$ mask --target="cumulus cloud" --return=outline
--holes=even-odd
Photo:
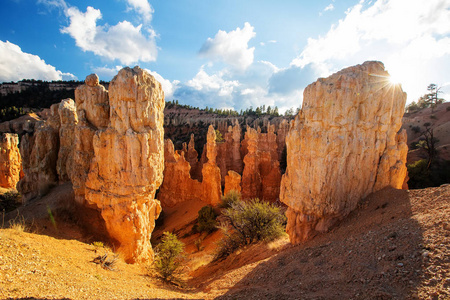
[[[102,19],[101,11],[90,6],[87,7],[86,12],[80,11],[77,7],[69,5],[63,0],[38,0],[38,3],[46,6],[50,9],[56,8],[63,12],[68,19],[69,25],[61,29],[62,33],[68,34],[74,39],[77,46],[84,51],[92,52],[97,55],[112,60],[117,60],[122,64],[132,64],[138,62],[148,62],[155,61],[157,56],[156,33],[148,24],[152,20],[153,9],[147,0],[126,0],[131,9],[135,10],[141,16],[146,26],[142,24],[135,26],[130,22],[125,20],[114,25],[98,25],[98,21]]]
[[[97,67],[93,68],[93,71],[98,75],[101,80],[109,81],[116,75],[117,75],[121,68],[122,69],[123,67],[119,65],[118,66],[112,67],[106,67],[108,66],[101,67]]]
[[[174,92],[180,82],[177,80],[171,81],[165,78],[157,72],[146,69],[153,77],[161,83],[165,96],[166,101],[168,101],[172,100],[174,93]]]
[[[283,89],[282,84],[275,81],[269,85],[274,72],[279,72],[283,70],[266,61],[259,61],[254,63],[243,73],[238,74],[230,72],[225,69],[220,71],[214,72],[208,71],[206,66],[202,66],[194,78],[186,82],[177,85],[174,92],[174,98],[188,101],[191,105],[201,107],[210,107],[227,109],[231,107],[238,111],[245,108],[263,106],[278,106],[280,113],[292,107],[296,108],[300,105],[302,88],[290,88]],[[273,91],[269,92],[270,86],[278,88],[277,92]]]
[[[201,48],[199,54],[204,57],[214,60],[222,61],[238,70],[245,70],[253,63],[255,47],[249,48],[248,44],[251,39],[256,36],[254,29],[247,21],[242,29],[237,27],[234,31],[227,32],[220,30],[217,33],[214,38],[208,38]]]
[[[331,27],[327,34],[321,37],[308,39],[308,43],[299,56],[292,61],[292,65],[303,67],[311,63],[322,66],[324,76],[343,67],[359,63],[368,60],[380,60],[384,62],[387,70],[402,80],[403,87],[408,93],[408,101],[416,100],[424,91],[430,81],[446,81],[450,79],[448,73],[444,70],[449,68],[448,63],[440,63],[440,59],[444,57],[450,58],[450,2],[443,0],[420,1],[416,0],[379,0],[373,3],[362,1],[348,10],[345,17]]]
[[[70,21],[70,25],[61,29],[61,33],[67,33],[75,39],[76,45],[84,51],[90,51],[100,56],[113,60],[117,59],[123,64],[131,64],[138,61],[147,62],[156,61],[157,49],[155,39],[155,32],[148,28],[147,34],[143,34],[142,25],[135,26],[127,21],[123,21],[113,26],[98,26],[97,21],[102,18],[101,11],[89,6],[84,14],[74,6],[67,9],[66,13]]]
[[[23,52],[19,46],[7,41],[6,42],[0,41],[0,82],[16,81],[24,79],[37,79],[49,81],[54,80],[74,80],[78,79],[71,73],[64,73],[55,69],[55,67],[48,64],[42,59],[39,56]]]
[[[150,22],[152,18],[152,15],[154,12],[153,8],[147,0],[127,0],[127,3],[135,10],[140,14],[145,22]]]

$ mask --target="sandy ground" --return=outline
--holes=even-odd
[[[205,299],[440,299],[450,299],[450,185],[440,187],[408,191],[404,190],[385,189],[368,197],[343,221],[331,230],[302,245],[291,246],[285,238],[269,245],[253,245],[231,256],[223,261],[210,263],[215,244],[220,237],[219,231],[205,238],[200,251],[193,246],[193,241],[201,236],[189,233],[192,225],[192,211],[198,211],[202,203],[185,203],[166,211],[165,221],[155,232],[155,237],[166,230],[175,231],[186,242],[190,268],[186,276],[187,282],[183,288],[164,284],[154,277],[149,276],[144,265],[127,265],[119,258],[114,271],[106,270],[94,263],[93,259],[107,250],[89,245],[93,238],[84,236],[73,223],[56,216],[56,228],[47,220],[35,220],[35,233],[22,232],[12,229],[0,229],[0,298],[75,299],[173,299],[182,298]],[[30,206],[36,211],[41,205],[37,202],[25,207],[23,214]]]

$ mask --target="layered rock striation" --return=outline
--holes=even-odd
[[[345,69],[325,79],[321,78],[306,88],[304,92],[303,108],[292,123],[286,139],[287,153],[287,169],[282,179],[280,197],[282,202],[288,205],[287,215],[288,219],[287,231],[293,244],[309,239],[317,232],[327,231],[336,221],[341,219],[356,207],[358,201],[370,194],[387,186],[401,188],[407,172],[405,166],[407,151],[406,136],[404,131],[399,132],[406,99],[406,95],[399,85],[394,85],[389,82],[389,76],[381,62],[366,62],[366,63]]]

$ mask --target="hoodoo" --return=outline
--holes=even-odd
[[[406,132],[400,130],[406,99],[406,95],[399,85],[390,84],[389,76],[382,63],[372,61],[342,70],[325,79],[321,78],[305,89],[302,109],[293,122],[286,138],[287,154],[287,169],[282,179],[280,195],[281,201],[288,205],[287,215],[288,219],[287,231],[293,244],[309,239],[317,232],[327,231],[334,223],[347,215],[356,207],[359,200],[376,191],[388,186],[401,188],[407,173],[405,164],[407,155]]]
[[[163,124],[164,94],[160,83],[151,75],[139,67],[121,69],[111,82],[109,89],[109,99],[110,111],[108,123],[97,123],[100,128],[107,124],[107,128],[98,130],[94,133],[92,146],[94,151],[86,182],[85,196],[88,204],[96,207],[100,211],[108,233],[119,245],[118,251],[122,253],[127,262],[142,261],[152,257],[150,238],[161,209],[159,201],[155,200],[155,192],[162,183],[164,163],[164,133]],[[103,114],[103,106],[95,107]],[[85,117],[89,120],[89,112]]]
[[[6,133],[0,135],[0,187],[7,188],[15,188],[20,178],[22,170],[22,162],[21,157],[18,146],[19,139],[17,134]]]

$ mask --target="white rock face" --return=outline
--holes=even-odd
[[[405,164],[407,151],[406,136],[405,131],[399,132],[406,99],[406,95],[399,85],[392,85],[382,63],[378,62],[366,62],[366,63],[345,69],[325,79],[321,78],[305,89],[302,110],[292,123],[286,139],[287,151],[287,169],[282,179],[280,200],[289,206],[287,213],[288,219],[287,231],[293,243],[298,243],[310,238],[317,232],[327,231],[330,226],[344,217],[356,207],[358,201],[371,193],[388,186],[401,188],[407,173]]]

